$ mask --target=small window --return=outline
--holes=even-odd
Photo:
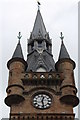
[[[49,44],[47,42],[46,45],[47,50],[49,50]]]
[[[40,78],[44,78],[46,77],[42,74],[41,76],[40,74]]]
[[[50,73],[48,77],[50,79],[52,79],[52,75]]]
[[[34,47],[34,41],[31,45],[31,48],[33,51]]]
[[[34,74],[33,77],[33,79],[37,79],[37,75]]]
[[[60,75],[58,73],[56,76],[56,79],[60,79]]]
[[[27,74],[26,73],[24,77],[27,79],[29,78],[29,75]]]
[[[38,47],[41,48],[42,46],[42,41],[38,41]]]

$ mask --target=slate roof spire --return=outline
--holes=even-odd
[[[26,68],[27,64],[25,60],[24,59],[24,58],[21,45],[20,42],[21,36],[22,38],[20,31],[19,34],[18,38],[19,40],[15,50],[11,59],[8,61],[7,66],[9,69],[10,64],[15,61],[19,61],[23,63],[23,65],[24,63]]]
[[[21,43],[20,45],[20,40],[19,40],[15,50],[13,55],[12,58],[20,58],[24,59],[24,57],[22,52]]]
[[[21,46],[20,41],[20,40],[22,36],[21,37],[21,32],[19,32],[19,36],[17,36],[19,40],[15,50],[13,55],[12,58],[20,58],[24,59]]]
[[[40,36],[39,35],[43,38],[46,38],[44,37],[48,34],[47,33],[42,17],[40,11],[40,9],[38,9],[37,14],[34,25],[31,35],[32,39],[36,39]]]
[[[61,31],[61,37],[60,37],[62,41],[61,42],[61,46],[58,60],[55,65],[57,71],[58,67],[58,63],[59,64],[62,62],[67,61],[73,64],[73,68],[75,68],[76,65],[74,61],[71,59],[69,54],[65,46],[63,41],[64,37],[62,33]]]
[[[61,37],[60,37],[62,41],[61,46],[59,57],[59,60],[64,58],[68,58],[69,60],[70,57],[64,44],[63,40],[64,36],[62,36],[62,31],[61,33]]]
[[[32,71],[36,72],[38,68],[39,70],[40,66],[41,68],[45,68],[46,72],[55,71],[55,64],[52,53],[52,41],[49,36],[49,34],[46,30],[46,28],[44,24],[43,19],[41,15],[40,9],[38,9],[37,12],[36,18],[34,24],[33,29],[31,33],[30,38],[28,40],[28,52],[29,54],[27,56],[27,60],[28,66],[26,71]],[[39,2],[38,4],[40,4]]]

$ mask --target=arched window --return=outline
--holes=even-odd
[[[39,67],[36,72],[46,72],[46,69],[42,67]]]
[[[42,41],[38,41],[38,48],[41,48],[42,46]]]

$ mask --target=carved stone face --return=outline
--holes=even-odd
[[[49,108],[51,104],[51,100],[52,101],[50,96],[49,96],[45,94],[41,93],[39,94],[35,96],[34,96],[33,100],[33,104],[36,108],[43,109]]]

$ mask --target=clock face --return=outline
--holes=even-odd
[[[50,107],[52,99],[51,101],[51,97],[45,94],[40,94],[36,95],[33,99],[33,105],[37,108],[41,109],[45,109],[49,107]]]

